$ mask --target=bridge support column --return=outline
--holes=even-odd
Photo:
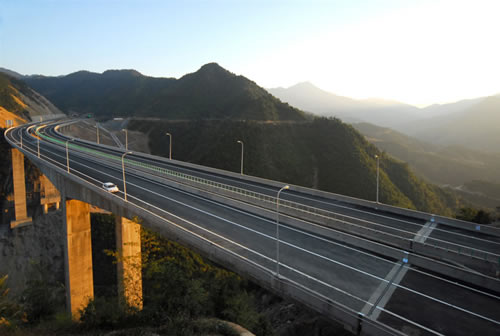
[[[27,217],[27,209],[25,177],[24,162],[24,155],[17,149],[13,148],[11,151],[12,164],[13,180],[14,194],[15,210],[15,221],[11,221],[11,228],[16,228],[14,227],[25,225],[31,222],[31,218]]]
[[[140,225],[131,220],[116,216],[116,243],[118,255],[117,271],[118,281],[118,294],[121,303],[140,310],[143,306],[142,285],[141,245],[140,230]]]
[[[91,235],[89,204],[77,200],[63,199],[63,210],[65,221],[66,234],[65,257],[65,271],[66,297],[67,309],[71,314],[74,319],[79,319],[80,315],[79,310],[85,307],[94,296],[93,283],[92,258]]]
[[[57,210],[59,209],[60,197],[60,193],[45,175],[40,176],[41,188],[43,197],[40,198],[40,202],[44,208],[44,213],[47,213],[50,204],[55,204]]]

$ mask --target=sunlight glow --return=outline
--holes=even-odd
[[[263,58],[260,64],[262,77],[274,77],[262,81],[278,86],[295,81],[308,80],[330,92],[356,98],[380,97],[415,104],[420,106],[438,102],[448,102],[469,98],[500,93],[500,46],[498,42],[500,1],[442,1],[390,12],[367,21],[353,23],[340,29],[326,31],[296,43],[270,57]]]

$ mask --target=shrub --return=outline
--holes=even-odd
[[[10,300],[8,296],[9,290],[6,285],[6,283],[8,276],[6,275],[0,277],[0,331],[3,329],[9,329],[14,328],[21,322],[25,321],[25,315],[23,311],[21,306],[14,302]]]
[[[38,263],[31,263],[32,267],[28,275],[29,279],[27,283],[26,288],[23,292],[21,300],[27,314],[28,322],[38,322],[42,320],[50,318],[62,307],[64,307],[64,285],[57,283],[50,282],[48,271],[43,266]]]
[[[117,304],[116,298],[95,298],[89,302],[87,306],[81,311],[80,321],[82,322],[82,329],[112,329],[118,327],[118,326],[123,327],[127,325],[133,325],[135,321],[133,314],[130,314],[129,311],[122,308]]]

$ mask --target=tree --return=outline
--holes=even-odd
[[[463,220],[480,224],[491,224],[493,220],[492,214],[487,211],[482,209],[479,210],[471,207],[463,207],[459,209],[459,213],[456,216],[457,219]]]

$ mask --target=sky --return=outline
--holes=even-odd
[[[179,77],[197,70],[205,63],[216,62],[231,72],[245,76],[264,88],[287,87],[307,80],[329,92],[355,98],[383,98],[421,106],[455,101],[500,93],[500,45],[498,35],[500,31],[500,1],[496,0],[363,0],[213,0],[209,1],[193,0],[0,0],[0,66],[25,74],[63,75],[80,70],[102,72],[108,69],[135,69],[146,75],[158,77]]]

